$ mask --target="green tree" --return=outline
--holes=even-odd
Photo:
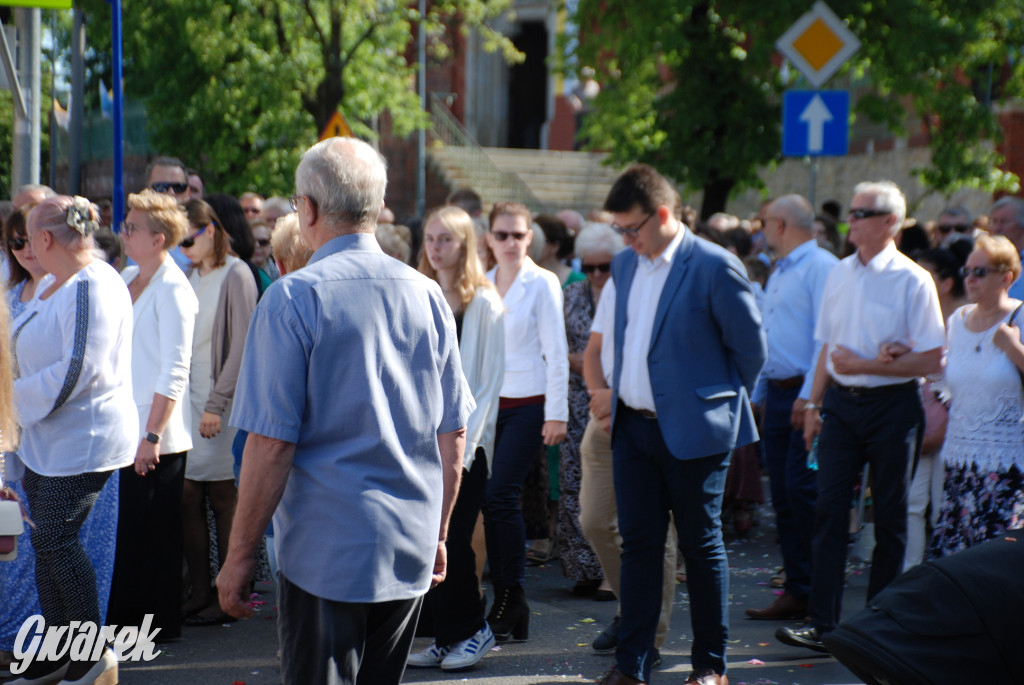
[[[512,0],[438,0],[428,3],[427,16],[420,18],[416,3],[390,0],[229,0],[213,3],[208,0],[167,0],[156,3],[126,2],[124,8],[124,79],[126,96],[144,99],[153,146],[199,167],[211,187],[235,194],[253,188],[265,193],[285,193],[291,189],[294,169],[303,150],[314,142],[335,111],[342,111],[357,136],[373,137],[373,118],[386,112],[396,135],[405,135],[429,123],[415,89],[415,44],[421,19],[430,39],[430,56],[437,61],[449,55],[451,36],[471,30],[480,31],[487,48],[501,50],[512,60],[518,55],[510,41],[487,26],[486,21],[507,11]],[[109,9],[105,0],[85,0],[91,16],[90,42],[101,50],[105,33],[109,33]],[[105,73],[102,61],[93,61],[93,78]]]
[[[704,190],[703,217],[724,209],[730,194],[748,187],[760,187],[759,170],[780,160],[781,92],[801,81],[794,69],[788,82],[784,80],[774,42],[812,3],[772,3],[761,0],[701,0],[612,2],[608,0],[579,0],[575,20],[581,31],[567,65],[595,65],[603,88],[583,132],[594,148],[608,150],[616,164],[636,160],[648,162],[688,188]],[[991,190],[1015,187],[1016,178],[999,170],[1001,159],[989,142],[1000,134],[992,103],[1024,93],[1024,6],[1017,0],[830,0],[829,6],[848,23],[863,45],[845,67],[854,80],[868,80],[875,87],[854,104],[855,113],[885,124],[894,135],[907,135],[908,120],[927,129],[933,154],[932,166],[917,171],[926,185],[946,195],[965,185]]]

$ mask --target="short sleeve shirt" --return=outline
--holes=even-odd
[[[267,291],[252,316],[230,424],[242,429],[295,444],[295,457],[274,521],[280,571],[292,582],[317,597],[346,602],[379,602],[414,598],[429,589],[440,524],[443,484],[437,435],[463,428],[475,405],[462,371],[454,320],[438,284],[382,252],[372,234],[355,234],[334,238],[316,251],[308,266],[277,281]]]
[[[862,264],[857,254],[843,259],[831,272],[828,278],[815,331],[815,340],[828,346],[828,371],[837,382],[844,385],[872,387],[907,382],[912,378],[869,375],[841,375],[836,373],[831,362],[831,353],[839,344],[866,358],[876,358],[882,344],[893,342],[902,343],[917,353],[944,347],[945,331],[936,289],[931,275],[890,244],[866,264]]]

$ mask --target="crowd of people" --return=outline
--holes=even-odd
[[[217,625],[252,615],[246,600],[254,582],[272,573],[277,581],[283,682],[399,682],[406,666],[460,671],[477,665],[497,643],[529,640],[528,564],[558,561],[572,593],[618,602],[618,612],[592,646],[617,657],[605,685],[649,683],[670,623],[677,578],[688,586],[693,639],[689,684],[726,684],[729,572],[722,525],[742,536],[755,524],[763,473],[768,478],[783,566],[772,580],[783,592],[767,607],[745,610],[751,620],[807,622],[775,633],[786,644],[827,652],[825,637],[838,625],[854,503],[869,492],[874,536],[869,600],[909,567],[983,543],[1024,524],[1024,348],[1021,331],[1024,200],[1006,196],[980,218],[951,206],[934,222],[908,220],[904,194],[891,182],[859,183],[846,214],[830,201],[818,212],[799,194],[774,198],[748,219],[719,213],[701,221],[655,168],[634,164],[619,177],[599,211],[534,215],[525,205],[495,198],[488,213],[480,196],[464,187],[422,218],[398,223],[384,204],[387,165],[369,145],[351,138],[322,141],[302,156],[291,199],[211,193],[177,158],[159,157],[149,165],[145,188],[128,196],[125,221],[113,232],[100,205],[35,185],[19,189],[2,220],[7,283],[0,343],[0,436],[4,498],[19,499],[34,526],[21,537],[18,559],[0,562],[0,657],[11,663],[14,637],[27,617],[40,612],[48,624],[140,625],[148,614],[163,640],[178,639],[184,626]],[[118,663],[108,648],[83,660],[36,661],[13,683],[113,683]],[[416,634],[434,638],[424,650],[409,653]]]

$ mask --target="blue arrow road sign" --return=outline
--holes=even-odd
[[[841,90],[817,91],[803,91],[792,90],[784,92],[783,105],[783,156],[845,156],[848,151],[849,92]]]

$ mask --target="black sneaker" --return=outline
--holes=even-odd
[[[776,639],[783,643],[788,645],[802,647],[827,654],[829,651],[822,641],[820,631],[808,623],[798,628],[783,627],[778,629],[775,634]]]
[[[592,647],[595,652],[604,654],[608,653],[612,653],[616,650],[618,643],[618,632],[620,617],[616,616],[613,620],[599,635],[592,643]]]

